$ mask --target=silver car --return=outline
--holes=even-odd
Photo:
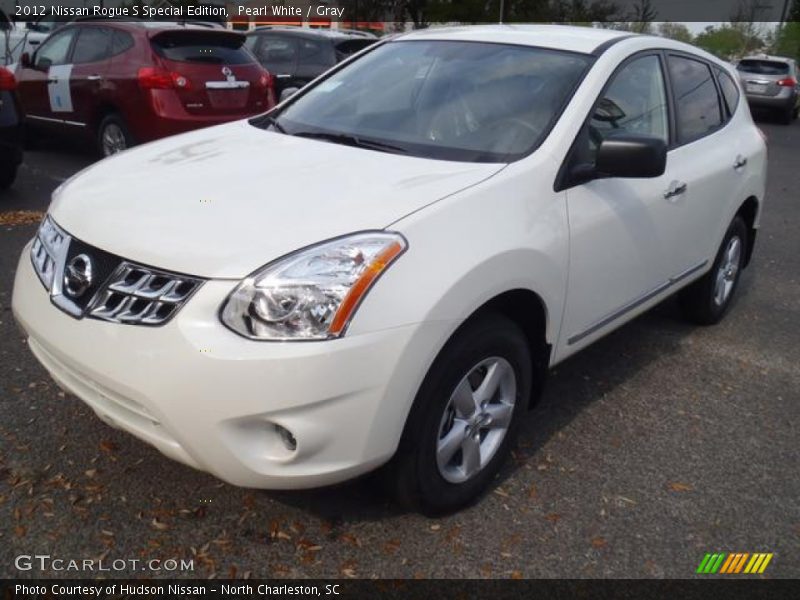
[[[751,107],[768,109],[780,114],[783,122],[789,125],[792,120],[797,118],[800,105],[800,85],[798,81],[798,70],[797,63],[791,58],[763,55],[744,58],[738,62],[737,69],[749,103]]]

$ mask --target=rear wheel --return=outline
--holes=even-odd
[[[741,217],[737,216],[728,228],[711,270],[703,277],[680,292],[679,301],[684,312],[689,319],[699,324],[709,325],[718,323],[727,311],[738,286],[745,259],[748,240],[747,226]]]
[[[387,479],[399,501],[407,507],[429,514],[438,514],[458,509],[478,497],[491,483],[506,459],[514,441],[522,414],[526,410],[532,387],[532,361],[527,339],[517,325],[501,315],[487,315],[465,325],[448,343],[434,362],[417,395],[396,456],[387,471]]]
[[[111,113],[103,118],[98,126],[97,135],[97,141],[98,151],[103,157],[107,157],[125,150],[134,145],[134,141],[122,117],[116,113]]]

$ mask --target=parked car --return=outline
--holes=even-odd
[[[302,87],[344,59],[376,42],[377,38],[372,34],[348,30],[321,30],[286,26],[282,27],[270,26],[257,28],[248,34],[247,45],[265,68],[275,75],[278,96],[285,90],[292,92]]]
[[[245,37],[240,34],[201,26],[143,22],[101,21],[76,21],[56,30],[32,56],[23,55],[18,75],[20,95],[31,125],[40,130],[84,137],[94,141],[100,153],[106,157],[140,142],[146,142],[174,134],[247,117],[267,110],[275,104],[273,79],[244,46]]]
[[[675,40],[585,28],[495,25],[414,32],[375,44],[357,61],[343,63],[266,115],[165,140],[100,162],[57,189],[42,227],[20,257],[11,305],[33,352],[58,382],[88,404],[102,419],[149,442],[168,456],[240,486],[299,489],[335,483],[386,465],[387,480],[402,501],[430,513],[462,507],[488,487],[506,459],[525,411],[537,398],[547,370],[678,291],[685,314],[694,322],[713,325],[730,309],[743,269],[751,258],[765,194],[766,146],[746,107],[734,70],[707,53]]]
[[[32,53],[47,36],[50,31],[55,28],[56,23],[51,20],[41,19],[35,22],[14,22],[0,9],[0,65],[11,65],[18,62],[22,54],[26,52]]]
[[[778,114],[785,124],[789,124],[798,117],[800,109],[800,83],[798,83],[798,67],[796,61],[790,58],[762,55],[744,58],[738,62],[737,69],[745,89],[747,100],[752,107],[768,109]]]
[[[16,93],[16,81],[13,73],[4,67],[0,67],[0,190],[10,187],[15,180],[18,167],[22,160],[23,153],[22,148],[22,137],[23,117]]]

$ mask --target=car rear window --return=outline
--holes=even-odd
[[[783,75],[789,73],[789,64],[777,61],[761,60],[746,59],[739,62],[738,66],[738,70],[747,73],[766,75]]]
[[[253,57],[244,45],[246,38],[240,35],[221,34],[208,32],[189,32],[182,31],[157,35],[151,42],[154,49],[159,56],[171,61],[194,63],[219,64],[232,65],[254,63]]]

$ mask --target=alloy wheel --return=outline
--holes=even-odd
[[[504,440],[513,416],[517,392],[517,382],[514,370],[508,361],[500,357],[491,357],[481,361],[470,369],[453,391],[442,415],[437,443],[436,456],[439,473],[448,482],[457,484],[470,480],[490,462]]]
[[[742,244],[741,239],[736,236],[732,236],[729,241],[720,264],[716,275],[714,291],[714,301],[719,306],[724,306],[730,297],[736,281],[740,267]]]
[[[124,151],[127,147],[125,135],[121,127],[115,123],[110,123],[103,129],[102,142],[103,153],[105,157]]]

